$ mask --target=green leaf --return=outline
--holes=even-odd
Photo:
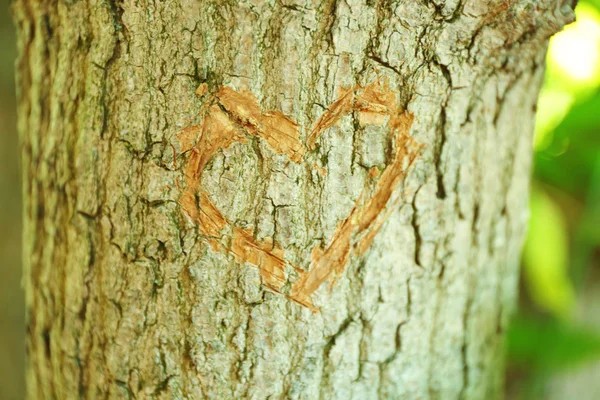
[[[566,323],[555,319],[545,320],[537,317],[520,314],[512,322],[508,331],[508,354],[510,362],[516,366],[534,368],[540,372],[546,372],[570,368],[574,367],[588,361],[596,359],[600,356],[600,333],[581,326]]]
[[[531,209],[531,216],[528,235],[523,255],[525,280],[526,286],[533,301],[540,307],[560,317],[566,317],[574,304],[575,299],[573,286],[568,274],[568,235],[565,222],[560,208],[543,191],[534,187],[532,192],[530,205]]]

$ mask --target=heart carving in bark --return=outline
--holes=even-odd
[[[184,129],[179,135],[182,151],[188,153],[185,168],[185,187],[180,198],[180,204],[184,213],[207,239],[213,250],[231,253],[239,263],[248,262],[259,269],[263,285],[312,310],[316,310],[310,297],[324,282],[340,275],[348,264],[351,253],[361,254],[369,247],[383,223],[394,208],[389,204],[392,194],[419,153],[421,148],[408,134],[414,117],[398,105],[396,93],[388,88],[387,84],[377,81],[364,87],[358,86],[342,89],[340,95],[317,120],[307,136],[305,143],[300,140],[301,132],[299,125],[279,111],[263,110],[255,96],[248,91],[238,91],[223,85],[214,94],[208,95],[206,83],[197,89],[197,95],[208,97],[201,112],[200,124]],[[233,225],[217,208],[202,185],[201,179],[204,168],[215,153],[249,137],[256,137],[266,142],[274,152],[285,155],[294,163],[303,163],[307,152],[313,151],[321,134],[333,126],[343,117],[353,112],[360,124],[387,126],[393,142],[393,150],[385,168],[381,173],[373,167],[368,176],[376,181],[371,190],[364,189],[348,216],[342,220],[327,247],[315,246],[312,251],[311,262],[307,270],[286,261],[283,247],[271,240],[256,240],[252,231]],[[289,267],[295,269],[299,277],[284,291],[284,285],[289,281],[285,271]],[[227,233],[231,240],[221,239]]]

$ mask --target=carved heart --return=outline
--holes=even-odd
[[[362,253],[368,248],[393,207],[387,207],[390,197],[421,149],[408,135],[414,117],[399,107],[396,94],[385,85],[378,81],[363,87],[358,86],[342,90],[341,96],[331,104],[316,122],[304,145],[300,140],[300,126],[279,111],[264,111],[250,92],[239,92],[223,85],[206,101],[201,113],[201,124],[183,130],[179,136],[183,152],[190,151],[185,168],[186,187],[179,200],[183,211],[206,237],[213,249],[232,253],[238,262],[248,262],[259,268],[263,284],[270,289],[306,307],[315,310],[310,297],[326,280],[342,273],[349,260],[350,253]],[[341,118],[350,113],[358,113],[358,119],[361,125],[387,125],[394,142],[391,160],[381,174],[374,167],[370,172],[371,179],[379,178],[370,196],[364,190],[346,219],[341,222],[328,247],[315,246],[309,271],[290,265],[300,274],[288,293],[282,293],[282,289],[287,280],[285,270],[289,264],[285,259],[283,249],[271,240],[260,241],[254,238],[252,232],[236,226],[226,219],[210,199],[208,194],[202,187],[201,176],[205,167],[215,152],[228,147],[235,142],[244,141],[247,136],[257,137],[263,140],[277,153],[287,155],[292,162],[302,163],[307,151],[315,150],[317,141],[323,132],[336,124]],[[221,240],[222,232],[229,227],[232,233],[230,244],[226,244]],[[197,89],[197,95],[204,96],[208,87],[204,84]]]

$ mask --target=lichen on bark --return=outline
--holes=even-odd
[[[526,221],[532,126],[548,37],[573,17],[568,1],[374,1],[370,0],[116,1],[17,0],[13,8],[19,33],[18,88],[24,183],[24,281],[27,311],[27,387],[29,398],[213,398],[358,399],[393,398],[469,399],[502,397],[502,341],[515,299],[519,254]],[[207,104],[226,121],[241,113],[226,98],[234,93],[251,93],[256,100],[255,121],[226,146],[220,145],[202,160],[202,192],[239,236],[216,234],[226,250],[250,242],[280,246],[286,265],[281,292],[291,295],[294,282],[318,269],[310,262],[315,247],[326,250],[368,186],[374,190],[386,176],[393,181],[369,245],[350,253],[334,287],[318,284],[309,295],[317,314],[264,286],[265,278],[239,255],[210,244],[215,232],[204,231],[182,208],[185,198],[203,208],[187,168],[197,136],[182,142],[181,133],[203,123]],[[406,178],[408,160],[391,171],[397,142],[389,132],[392,117],[411,114],[410,137],[422,147]],[[400,112],[381,116],[376,110],[356,108],[364,88],[385,81]],[[299,134],[294,145],[280,148],[265,132],[265,126]],[[353,98],[350,109],[335,114],[341,88]]]

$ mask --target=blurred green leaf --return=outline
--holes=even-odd
[[[581,1],[576,9],[577,20],[551,39],[547,59],[547,68],[545,82],[539,98],[535,143],[536,147],[535,178],[572,195],[581,200],[585,197],[592,169],[600,152],[600,83],[600,0]]]
[[[576,298],[593,298],[597,295],[597,264],[600,245],[600,0],[581,0],[576,9],[577,21],[550,40],[544,86],[540,94],[536,120],[534,186],[531,201],[531,217],[529,234],[523,257],[524,289],[531,295],[524,298],[521,306],[531,309],[533,315],[520,314],[512,323],[508,332],[508,355],[512,366],[508,381],[513,386],[512,399],[546,399],[554,377],[564,374],[566,369],[600,358],[600,333],[573,323],[573,320],[586,321],[595,315],[594,307],[584,302],[573,308]],[[541,318],[540,312],[552,315]]]
[[[535,178],[572,194],[579,198],[584,198],[592,177],[592,173],[600,153],[600,92],[584,103],[576,104],[554,131],[552,143],[542,150],[536,153],[535,166]]]
[[[594,5],[583,2],[575,8],[576,21],[568,25],[558,34],[551,37],[547,57],[547,65],[545,87],[560,88],[579,98],[584,99],[589,93],[593,93],[600,84],[600,29],[600,12]]]
[[[532,191],[530,204],[531,216],[528,235],[523,256],[524,262],[525,282],[532,299],[538,306],[558,316],[566,317],[573,306],[575,300],[573,287],[568,274],[568,235],[566,225],[560,209],[541,189],[534,187]]]
[[[578,3],[581,4],[588,4],[594,7],[599,11],[600,11],[600,0],[582,0]]]
[[[534,147],[538,152],[546,148],[552,144],[553,134],[553,130],[560,124],[567,114],[574,103],[575,97],[567,91],[560,89],[555,89],[544,86],[539,95],[535,126]]]
[[[600,148],[600,136],[598,135],[600,128],[600,92],[596,92],[589,100],[574,106],[562,121],[555,129],[555,134],[557,138],[570,138],[579,143],[589,144]]]
[[[576,225],[573,244],[573,258],[572,265],[574,281],[577,287],[582,287],[589,273],[590,268],[593,264],[594,254],[596,249],[600,248],[600,152],[599,152],[591,172],[590,184],[586,194],[585,201],[580,218]]]
[[[508,353],[511,363],[516,366],[532,368],[545,372],[573,367],[584,362],[592,360],[600,355],[600,333],[592,331],[587,328],[562,322],[558,320],[545,320],[531,316],[520,314],[512,321],[508,333]]]

